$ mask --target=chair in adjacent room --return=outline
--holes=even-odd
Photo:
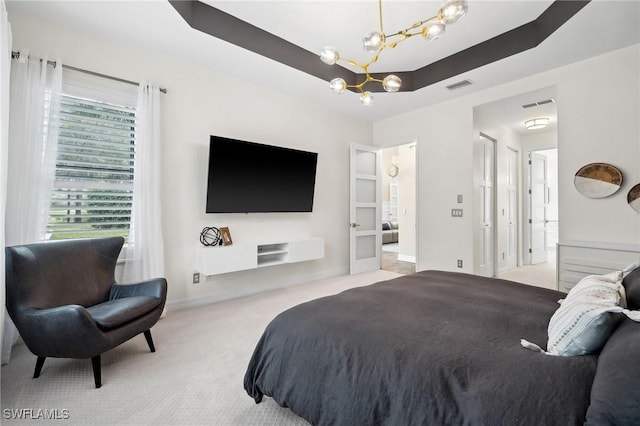
[[[118,257],[124,243],[122,236],[101,238],[70,240],[30,244],[6,248],[6,302],[7,310],[29,350],[37,356],[34,378],[39,377],[46,357],[86,359],[91,359],[96,389],[101,387],[101,354],[143,332],[151,352],[156,352],[150,330],[159,319],[166,301],[167,283],[164,278],[157,278],[134,284],[119,285],[115,281],[115,270]]]

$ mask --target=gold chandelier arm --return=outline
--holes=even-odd
[[[350,85],[348,84],[344,87],[349,88],[353,88],[359,90],[362,94],[364,91],[363,89],[364,85],[369,81],[367,80],[364,81],[358,84]]]
[[[347,84],[344,78],[338,77],[330,81],[330,89],[337,93],[342,93],[346,89],[355,89],[361,93],[360,100],[363,105],[372,106],[373,98],[370,92],[364,90],[365,85],[370,82],[381,83],[383,88],[386,92],[396,92],[400,90],[402,81],[399,76],[392,74],[387,75],[383,80],[372,77],[369,71],[369,67],[378,61],[380,55],[384,49],[397,47],[400,43],[412,37],[421,34],[426,40],[433,40],[439,38],[444,33],[446,26],[456,22],[466,14],[468,7],[468,0],[446,0],[443,5],[435,16],[415,22],[409,27],[388,35],[384,34],[382,0],[378,0],[379,24],[381,30],[368,32],[362,39],[362,45],[365,50],[375,53],[368,62],[362,63],[349,59],[341,58],[336,48],[331,46],[325,46],[320,53],[321,60],[330,66],[338,62],[342,62],[361,69],[364,73],[364,80],[357,84]],[[358,73],[357,78],[363,75]]]
[[[355,60],[338,57],[337,62],[341,62],[348,63],[348,64],[362,69],[367,73],[368,73],[368,67],[374,63],[377,62],[380,52],[387,46],[383,46],[371,59],[369,62],[365,63],[362,64],[355,61]]]
[[[420,33],[422,32],[417,32],[413,33],[406,33],[402,34],[403,36],[400,40],[389,43],[387,43],[382,47],[385,48],[395,48],[397,45],[411,37],[422,34]]]
[[[409,33],[410,31],[420,27],[431,20],[438,19],[438,16],[434,16],[415,23],[408,28],[404,29],[392,34],[388,35],[385,34],[385,38],[389,38],[403,35],[404,34]],[[412,35],[416,35],[421,33],[419,32],[415,33],[410,34]]]
[[[361,93],[364,92],[364,85],[370,82],[376,82],[381,83],[384,81],[381,79],[377,79],[371,76],[369,72],[365,69],[365,79],[361,82],[357,84],[347,84],[346,83],[345,88],[353,88],[359,90]]]
[[[372,63],[370,62],[365,64],[361,64],[357,62],[354,60],[342,58],[338,58],[337,62],[341,62],[346,63],[355,67],[357,67],[366,70],[366,68]]]

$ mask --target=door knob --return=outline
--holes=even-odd
[[[355,228],[360,226],[361,225],[356,223],[352,223],[350,224],[351,228]]]

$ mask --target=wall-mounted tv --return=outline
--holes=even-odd
[[[211,135],[209,156],[206,213],[247,213],[270,212],[312,212],[313,206],[317,161],[317,153],[250,142]]]

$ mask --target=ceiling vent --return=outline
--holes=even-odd
[[[527,104],[521,106],[526,109],[537,106],[539,106],[555,102],[555,100],[554,98],[550,98],[544,100]]]
[[[466,79],[456,83],[446,86],[447,89],[452,90],[460,89],[460,88],[473,84],[470,80],[466,80]]]

